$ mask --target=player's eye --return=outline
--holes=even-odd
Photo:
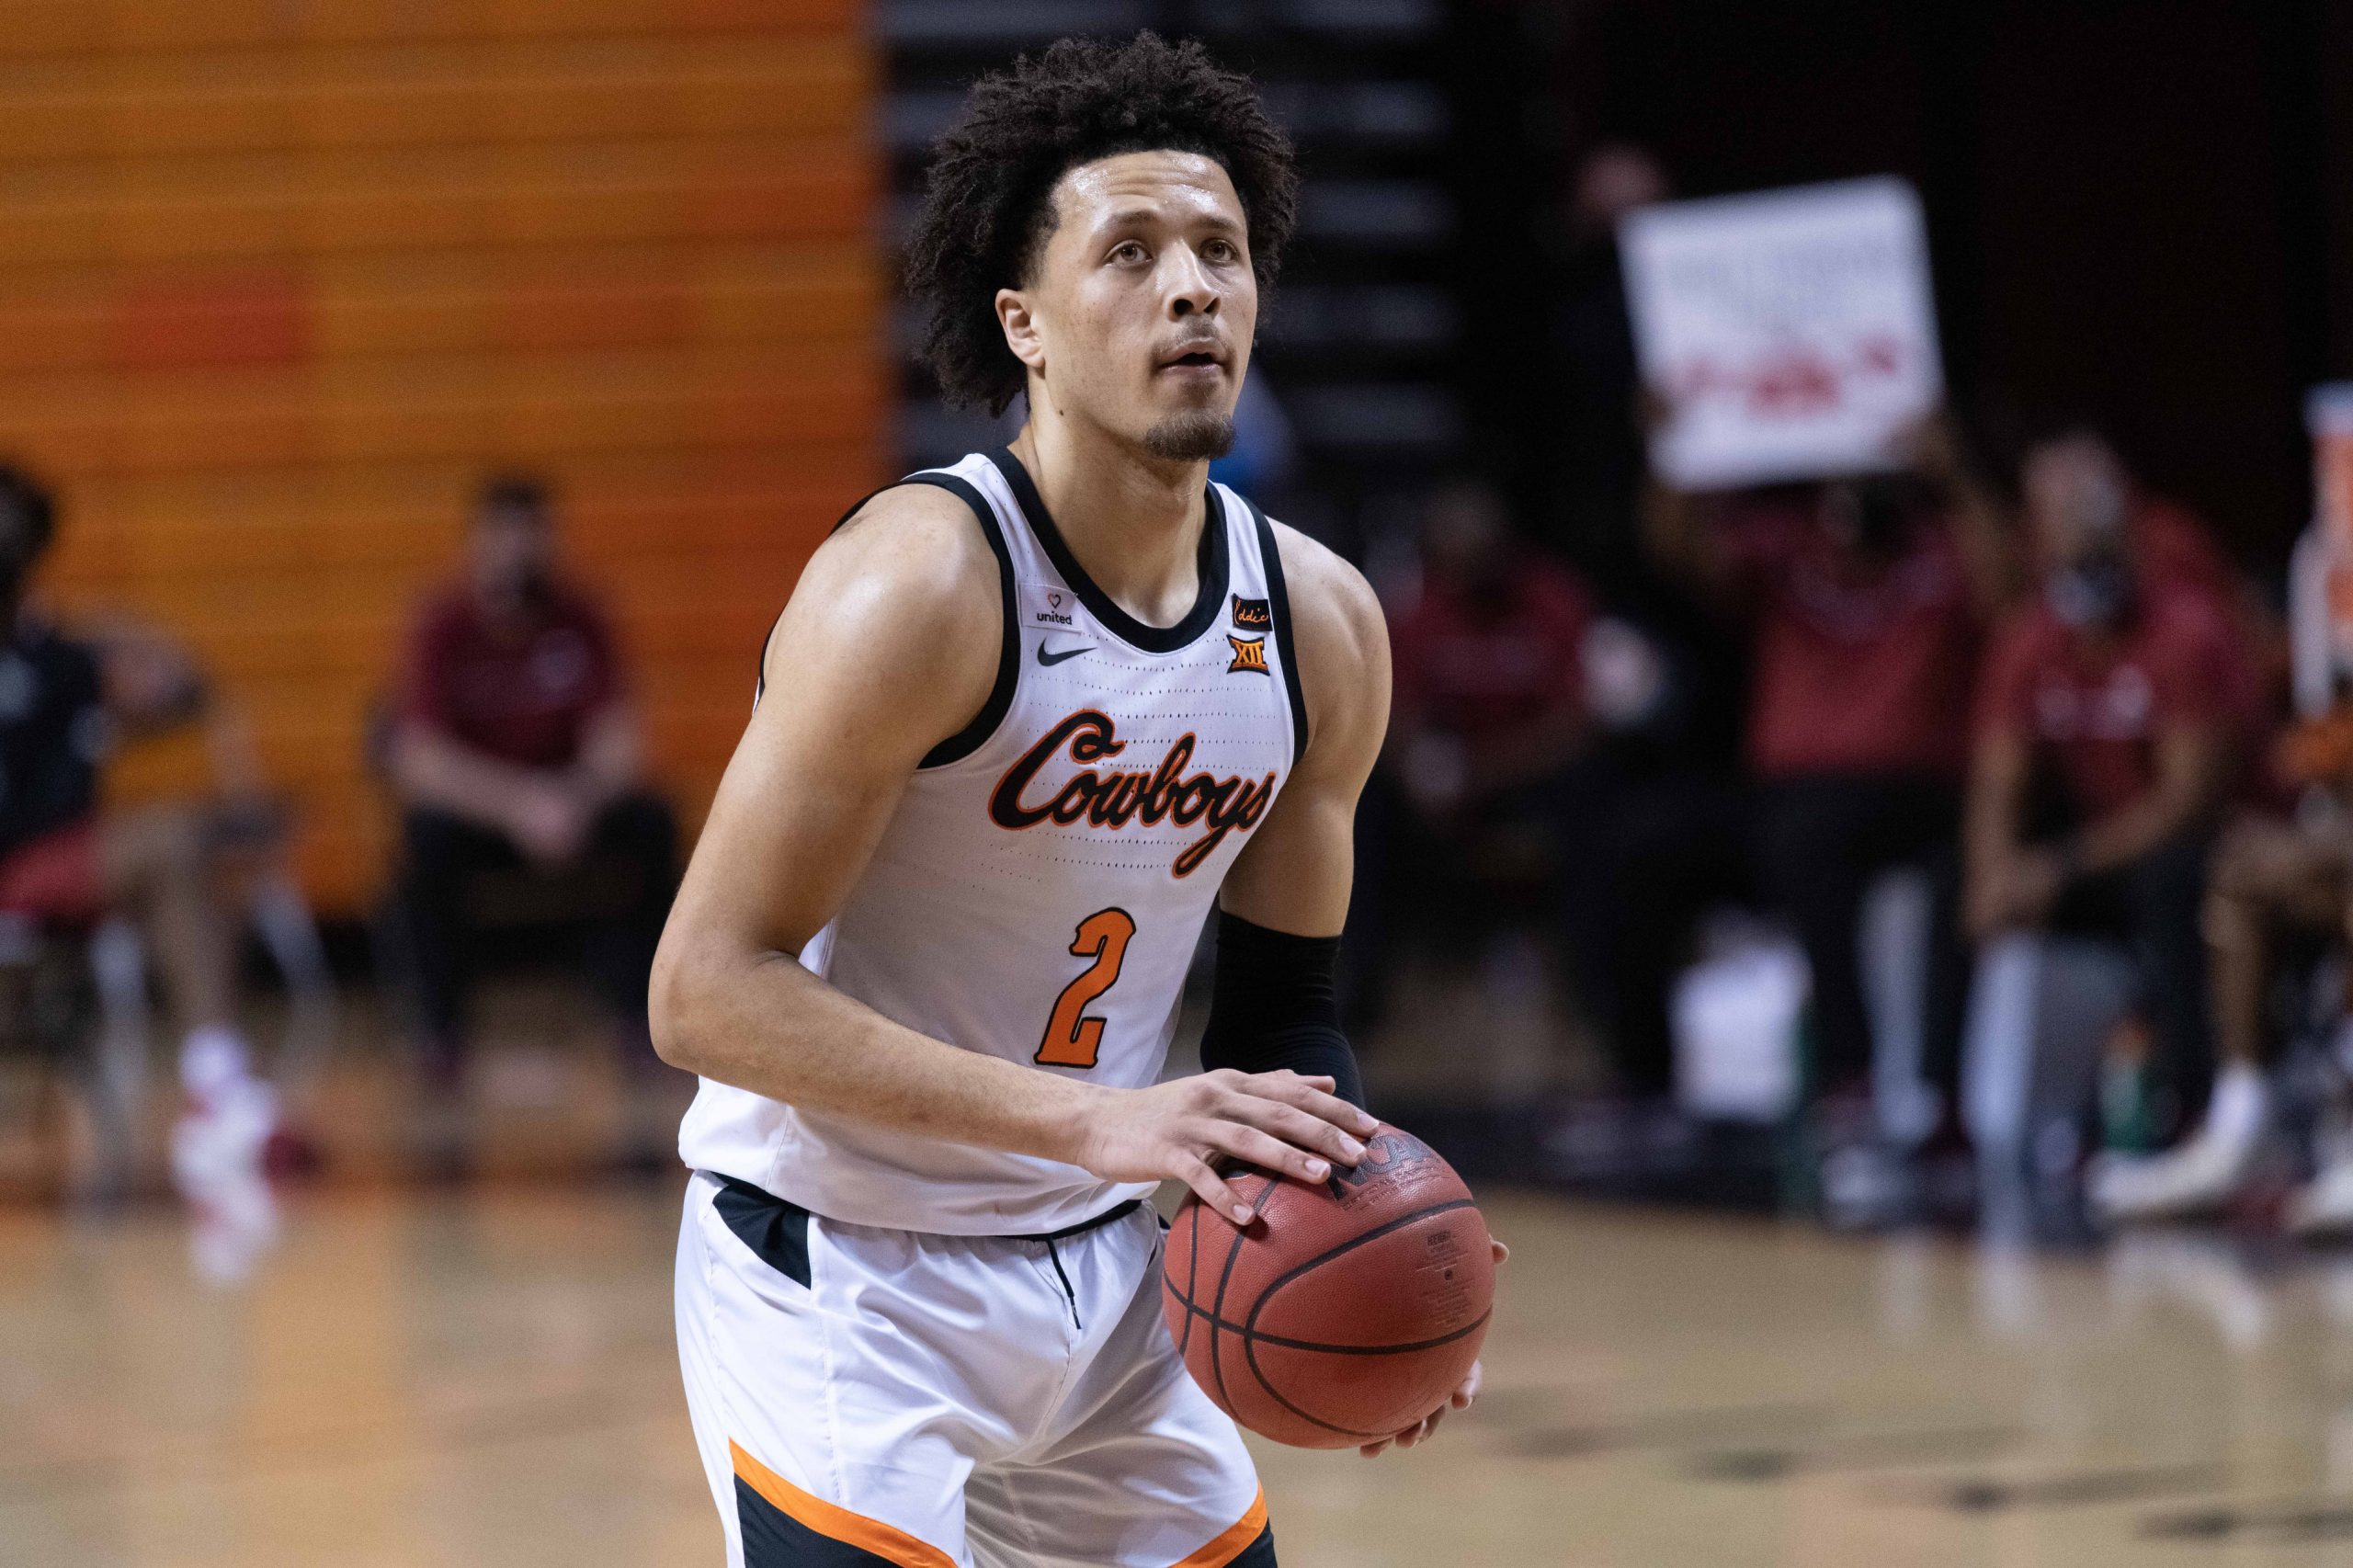
[[[1230,264],[1239,260],[1240,254],[1238,246],[1229,240],[1213,238],[1202,246],[1201,253],[1205,260],[1217,265]]]
[[[1109,254],[1108,259],[1116,263],[1126,264],[1141,263],[1149,260],[1149,254],[1140,242],[1131,239],[1120,243]]]

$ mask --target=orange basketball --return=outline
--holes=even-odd
[[[1419,1140],[1384,1123],[1372,1134],[1362,1164],[1314,1186],[1243,1166],[1225,1177],[1256,1216],[1245,1231],[1187,1199],[1165,1239],[1164,1308],[1168,1327],[1194,1379],[1237,1423],[1276,1441],[1302,1448],[1342,1449],[1392,1436],[1444,1404],[1475,1360],[1488,1322],[1495,1283],[1488,1230],[1465,1185],[1449,1165]]]

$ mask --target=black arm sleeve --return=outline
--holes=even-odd
[[[1200,1050],[1203,1067],[1256,1073],[1290,1069],[1303,1075],[1327,1075],[1336,1080],[1337,1096],[1362,1108],[1365,1099],[1354,1052],[1341,1028],[1334,979],[1340,937],[1304,937],[1275,931],[1221,911],[1211,1006]]]

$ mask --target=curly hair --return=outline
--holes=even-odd
[[[1221,69],[1197,41],[1170,42],[1146,31],[1120,44],[1066,39],[975,84],[962,119],[938,140],[904,259],[908,291],[929,308],[924,353],[949,403],[1000,413],[1026,385],[1026,369],[1006,346],[993,306],[996,291],[1027,279],[1052,227],[1051,187],[1073,166],[1122,153],[1175,149],[1212,158],[1227,171],[1244,207],[1253,268],[1262,288],[1271,286],[1296,214],[1298,183],[1290,140],[1267,114],[1247,77]]]

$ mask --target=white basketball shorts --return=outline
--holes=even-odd
[[[1052,1240],[932,1235],[835,1223],[743,1184],[698,1172],[688,1183],[676,1278],[680,1360],[696,1437],[725,1529],[731,1568],[1267,1568],[1277,1561],[1254,1468],[1233,1423],[1191,1381],[1162,1324],[1158,1220],[1148,1205]]]

